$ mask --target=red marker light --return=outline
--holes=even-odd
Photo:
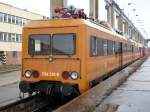
[[[37,71],[33,71],[32,73],[34,78],[38,78],[39,76],[39,72]]]
[[[68,71],[64,71],[62,74],[63,79],[67,80],[70,76],[70,73]]]

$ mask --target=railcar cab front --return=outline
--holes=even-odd
[[[64,21],[55,20],[50,22],[48,21],[44,21],[38,22],[33,25],[32,21],[28,26],[30,27],[25,27],[23,31],[23,43],[22,47],[23,49],[23,53],[22,57],[23,57],[22,63],[23,61],[20,86],[19,86],[21,91],[25,93],[28,92],[44,91],[50,93],[51,93],[51,88],[55,88],[54,91],[60,92],[64,94],[64,95],[68,95],[75,91],[79,94],[82,90],[80,87],[83,81],[81,81],[81,71],[81,61],[82,53],[84,53],[81,48],[81,42],[83,38],[81,38],[82,33],[80,33],[80,27],[76,26],[71,27],[65,26],[61,27],[60,25],[58,28],[58,25],[66,24],[72,20],[69,20],[65,24]],[[41,22],[45,25],[49,24],[46,28],[45,26],[40,27]],[[32,27],[31,26],[36,26],[34,27],[30,28]]]

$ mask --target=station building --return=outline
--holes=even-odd
[[[44,19],[45,17],[41,15],[21,9],[14,7],[10,5],[6,4],[0,2],[0,64],[21,64],[21,57],[22,43],[21,45],[22,39],[22,30],[23,26],[29,22],[31,20],[33,20]]]

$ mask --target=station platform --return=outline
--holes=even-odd
[[[0,74],[0,107],[4,106],[5,105],[9,104],[17,100],[19,100],[19,91],[18,87],[19,83],[19,79],[20,71],[13,71],[15,72],[10,72],[2,74]]]
[[[112,94],[106,98],[100,106],[96,108],[95,112],[101,112],[102,107],[108,105],[112,105],[118,108],[113,112],[150,112],[150,56],[141,66],[135,73],[131,75],[125,83],[115,90],[114,90]]]

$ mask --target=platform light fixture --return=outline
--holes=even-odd
[[[133,11],[136,11],[136,9],[133,9]]]
[[[128,3],[128,5],[131,5],[133,3]]]

